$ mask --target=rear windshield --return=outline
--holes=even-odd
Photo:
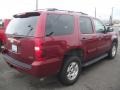
[[[37,22],[38,18],[38,16],[31,16],[33,17],[19,18],[13,18],[10,22],[7,28],[6,33],[7,34],[15,35],[28,36],[33,36],[35,32]]]

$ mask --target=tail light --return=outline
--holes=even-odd
[[[35,48],[34,46],[35,56],[37,58],[41,58],[42,56],[42,41],[40,39],[36,39],[35,42]]]
[[[34,49],[36,51],[40,51],[40,47],[35,46]]]
[[[34,48],[35,52],[35,56],[39,58],[42,56],[42,51],[39,46],[35,46]]]

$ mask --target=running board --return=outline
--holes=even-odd
[[[105,54],[101,56],[90,61],[84,64],[83,63],[83,67],[85,67],[97,62],[104,58],[108,56],[108,54]]]

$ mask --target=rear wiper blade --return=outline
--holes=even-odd
[[[30,28],[30,29],[26,35],[27,37],[33,29],[34,28],[30,25],[27,26]]]
[[[54,34],[54,32],[50,32],[50,33],[45,36],[50,36]]]

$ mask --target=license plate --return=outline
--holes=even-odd
[[[12,45],[12,50],[13,52],[17,52],[17,46],[16,45]]]

